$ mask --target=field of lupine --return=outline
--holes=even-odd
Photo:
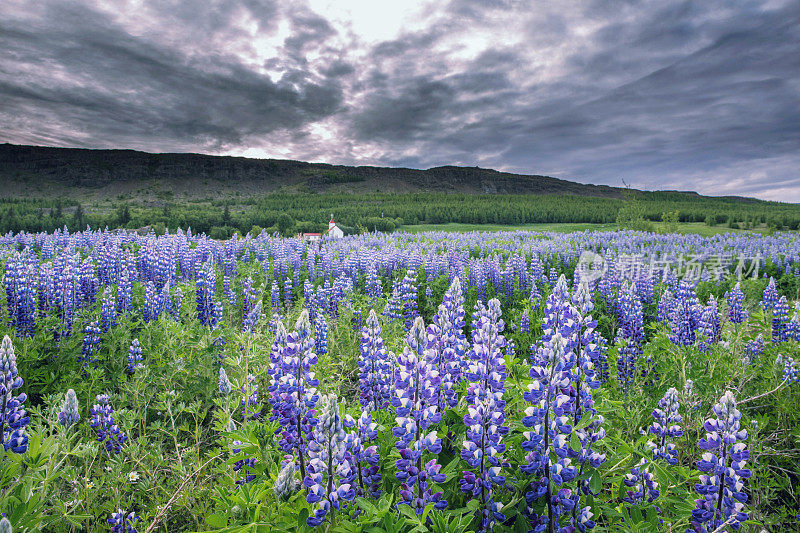
[[[660,235],[632,232],[367,234],[307,247],[301,241],[265,235],[219,241],[185,232],[161,236],[89,231],[7,235],[0,239],[0,264],[3,270],[1,366],[3,459],[0,463],[0,531],[333,531],[446,532],[485,531],[783,531],[797,529],[800,446],[800,390],[797,367],[800,314],[793,309],[800,287],[800,243],[796,235]],[[582,251],[603,255],[608,267],[601,277],[575,275]],[[733,267],[741,255],[759,267],[738,280]],[[714,263],[716,268],[681,268]]]

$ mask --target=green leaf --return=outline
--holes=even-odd
[[[603,480],[601,475],[595,471],[589,480],[588,486],[593,494],[598,494],[602,489]]]
[[[211,514],[206,517],[205,521],[208,525],[215,528],[223,528],[227,526],[227,518],[218,514]]]
[[[299,510],[297,520],[297,524],[298,530],[302,530],[307,528],[306,520],[309,515],[309,510],[304,507]]]

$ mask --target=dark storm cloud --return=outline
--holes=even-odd
[[[17,117],[39,116],[43,120],[42,129],[30,131],[31,141],[43,130],[54,129],[77,138],[88,134],[87,145],[122,143],[155,147],[161,144],[199,150],[240,145],[250,137],[267,134],[276,130],[297,128],[335,113],[342,102],[342,90],[338,83],[304,70],[301,65],[281,64],[282,76],[276,81],[244,64],[235,56],[222,49],[198,54],[129,34],[104,13],[83,5],[47,4],[37,27],[6,20],[0,22],[0,46],[7,54],[0,72],[0,96],[5,102],[0,111],[4,123],[13,125]],[[287,40],[286,47],[298,52],[316,40],[326,31],[324,21],[297,16],[300,31]],[[190,25],[186,29],[202,32],[212,42],[213,23],[209,17],[198,17],[190,10],[176,11]],[[225,39],[235,38],[241,32],[229,31],[220,35]],[[261,3],[259,15],[274,11]],[[259,27],[269,23],[260,18]]]
[[[209,151],[277,156],[348,163],[427,167],[445,164],[476,165],[618,185],[623,179],[637,187],[691,189],[713,194],[745,194],[800,202],[800,5],[795,2],[709,0],[705,2],[653,1],[533,3],[511,0],[462,0],[427,4],[383,39],[366,38],[355,24],[302,3],[218,0],[202,4],[185,1],[138,4],[81,0],[42,2],[30,10],[19,0],[0,3],[0,140],[57,145],[139,148],[154,151]]]

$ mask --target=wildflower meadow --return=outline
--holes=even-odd
[[[797,531],[800,508],[800,410],[800,240],[791,233],[691,235],[634,232],[369,233],[310,244],[265,233],[218,240],[188,231],[146,235],[125,231],[64,231],[0,236],[3,291],[0,314],[3,459],[0,463],[0,531],[110,531],[132,533],[200,531],[459,532],[688,531]],[[587,276],[586,252],[604,265]]]

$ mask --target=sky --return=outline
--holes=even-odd
[[[526,174],[543,174],[582,182],[639,188],[693,190],[710,195],[740,195],[800,203],[800,3],[796,0],[722,0],[682,1],[570,0],[525,2],[514,0],[298,0],[190,0],[3,0],[0,4],[0,142],[91,148],[127,148],[155,152],[191,152],[349,164],[426,168],[443,165],[476,166]]]

